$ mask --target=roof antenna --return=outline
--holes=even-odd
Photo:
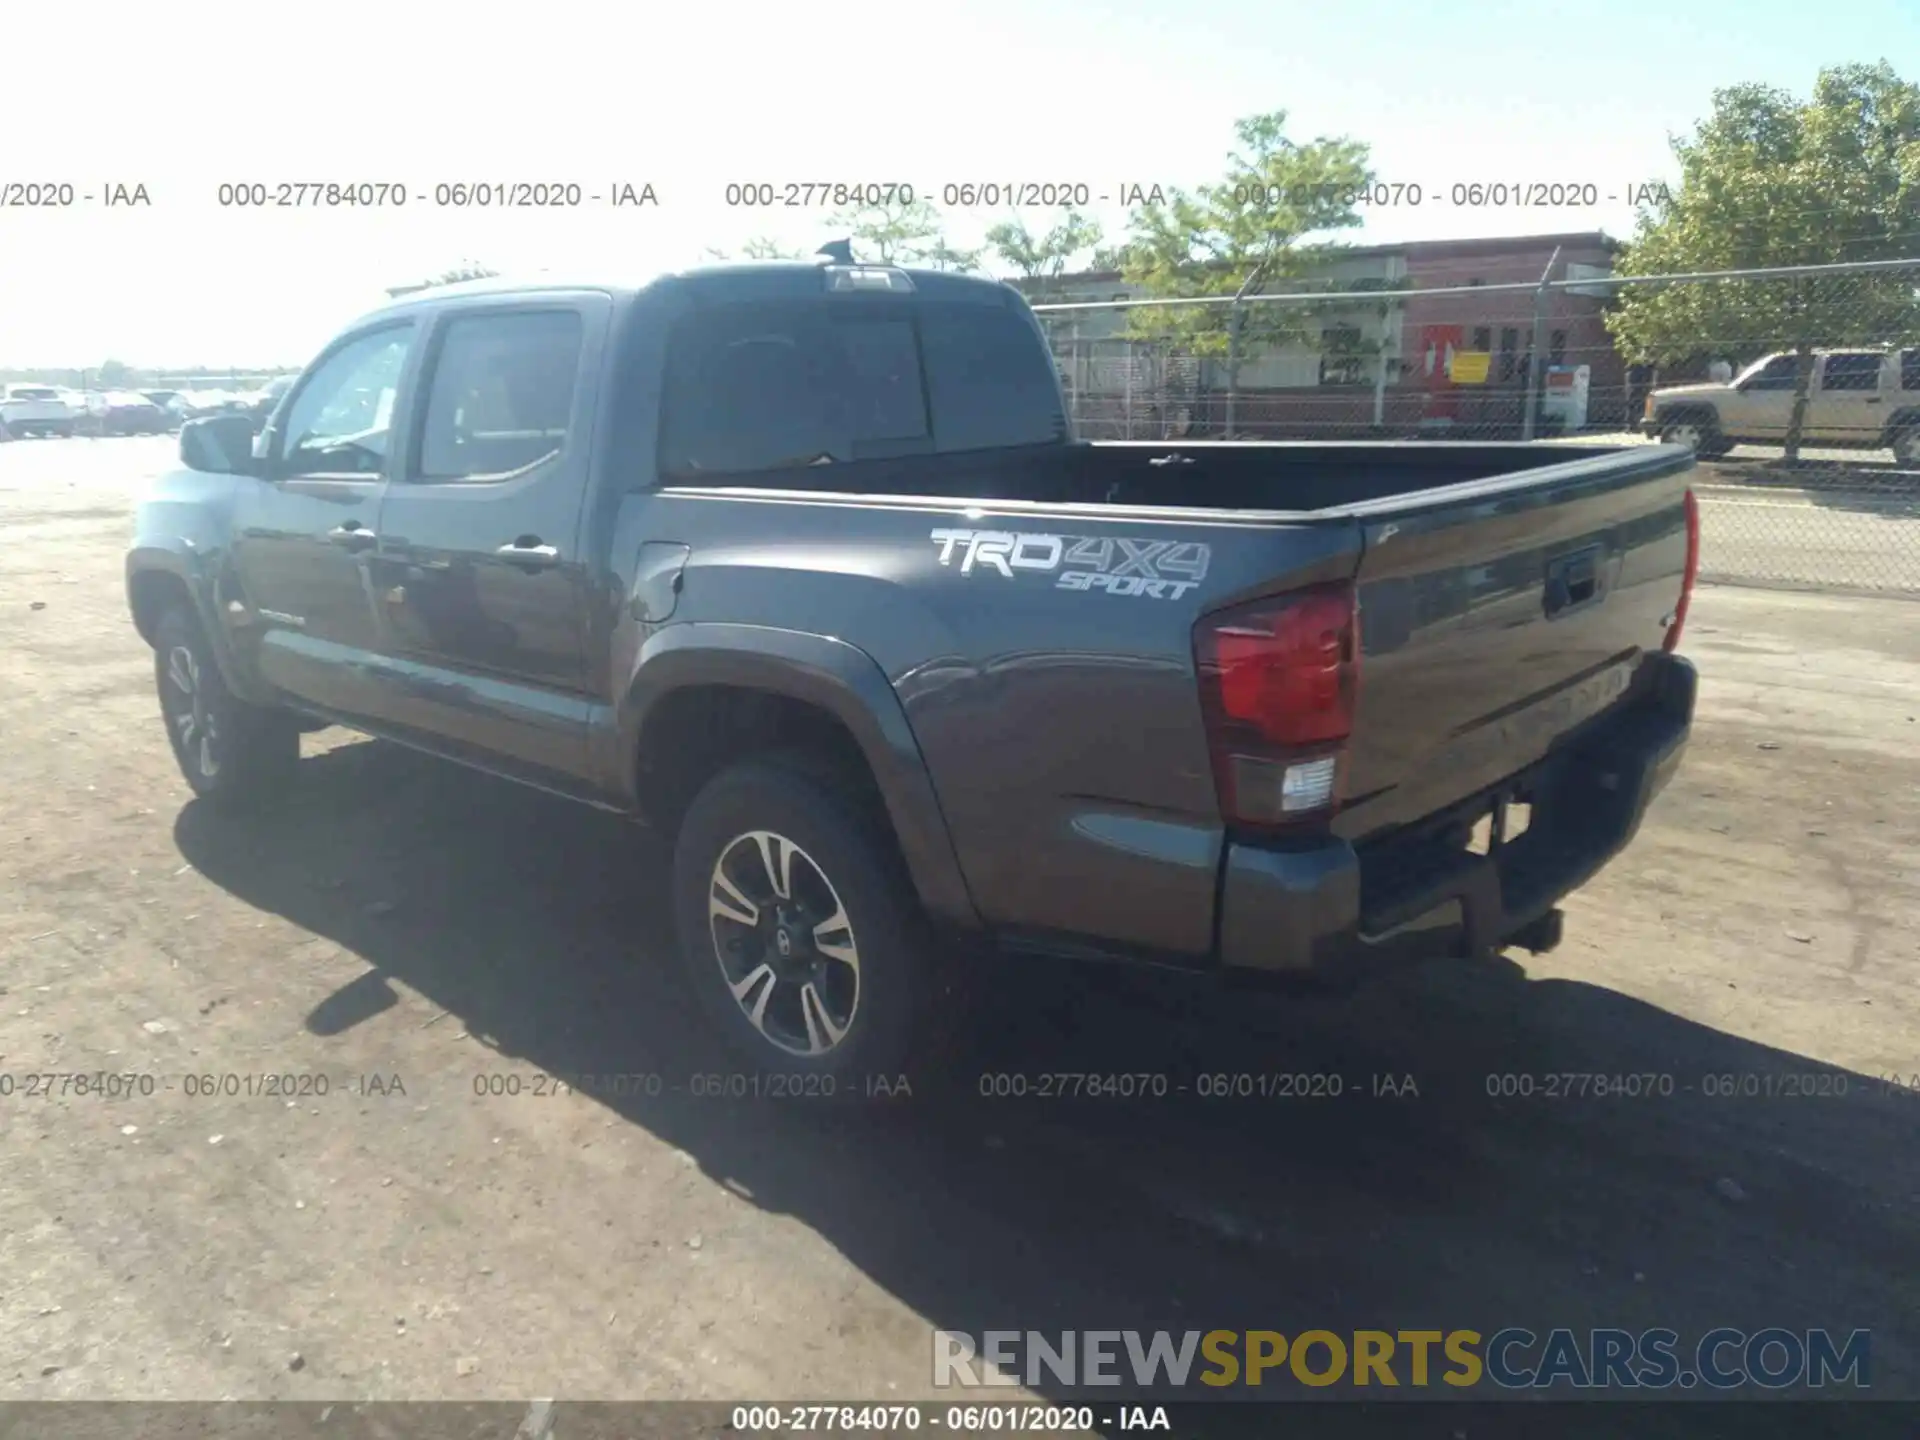
[[[843,239],[829,242],[818,249],[815,253],[828,258],[833,263],[851,265],[856,263],[852,254],[850,240]]]

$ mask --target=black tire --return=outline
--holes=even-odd
[[[1920,425],[1909,425],[1899,429],[1889,436],[1889,448],[1893,451],[1898,465],[1920,467]]]
[[[299,730],[296,718],[284,711],[246,704],[229,692],[197,617],[183,603],[167,610],[156,624],[154,635],[156,682],[165,729],[179,769],[196,796],[224,810],[252,809],[280,793],[291,778],[299,759]]]
[[[896,1077],[926,1057],[935,1037],[930,1015],[937,998],[935,947],[883,822],[795,763],[775,757],[747,761],[721,772],[698,793],[682,820],[675,847],[673,888],[681,954],[690,983],[727,1047],[755,1071],[834,1077],[843,1096],[872,1076]],[[728,883],[750,903],[757,925],[715,912],[716,870],[724,858]],[[783,910],[767,860],[770,851],[788,858],[787,910]],[[760,833],[795,847],[796,854],[753,840]],[[725,908],[744,915],[735,901],[722,897]],[[783,927],[792,947],[777,945]],[[838,1039],[817,1048],[838,1027]],[[761,1022],[748,1016],[757,1004]],[[745,986],[736,1001],[732,985]]]

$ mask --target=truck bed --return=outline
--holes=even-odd
[[[1375,502],[1471,482],[1502,480],[1522,473],[1608,459],[1616,462],[1647,448],[1500,443],[1460,445],[1425,442],[1142,442],[1083,442],[1053,447],[939,456],[919,454],[838,469],[856,483],[841,483],[833,465],[816,465],[756,474],[745,488],[917,497],[1299,513]]]
[[[1676,614],[1688,558],[1687,483],[1693,457],[1678,447],[1405,442],[1180,444],[1098,443],[800,469],[734,486],[670,486],[668,493],[800,502],[750,506],[783,534],[818,534],[841,574],[870,569],[869,546],[881,543],[889,586],[875,657],[901,687],[969,875],[992,920],[1156,941],[1167,950],[1201,949],[1211,941],[1189,921],[1212,892],[1207,866],[1192,870],[1193,895],[1175,894],[1166,863],[1134,863],[1130,853],[1217,855],[1222,843],[1270,844],[1220,821],[1195,702],[1194,634],[1213,616],[1325,584],[1353,586],[1362,654],[1353,725],[1330,835],[1381,860],[1368,871],[1375,896],[1394,892],[1404,856],[1429,854],[1422,828],[1538,766],[1646,697],[1652,673],[1641,661],[1660,652]],[[920,535],[989,534],[1042,555],[1056,537],[1117,558],[1146,551],[1204,557],[1197,585],[1144,593],[1125,581],[1073,597],[1054,587],[1072,577],[963,565],[964,553],[930,543],[916,560],[880,541],[901,536],[903,509]],[[895,630],[917,638],[894,649]]]

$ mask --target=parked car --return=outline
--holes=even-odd
[[[1687,744],[1697,679],[1679,646],[1700,553],[1689,451],[1666,446],[1077,443],[1042,331],[1021,295],[1000,282],[923,270],[797,263],[697,270],[646,285],[479,282],[407,297],[350,325],[304,373],[258,440],[243,417],[217,417],[182,430],[182,463],[140,503],[125,572],[132,621],[152,649],[163,725],[189,787],[212,807],[284,802],[302,728],[340,723],[658,825],[673,842],[672,897],[687,974],[714,1023],[750,1064],[839,1077],[893,1072],[915,1054],[973,946],[1283,976],[1358,977],[1400,950],[1474,957],[1559,943],[1561,899],[1628,843]]]
[[[196,410],[192,393],[184,392],[173,392],[167,400],[161,402],[168,413],[175,429],[189,420],[200,417]]]
[[[163,408],[144,395],[125,391],[89,392],[85,398],[85,413],[77,423],[77,432],[99,436],[120,436],[165,434],[170,427],[170,418]]]
[[[1804,441],[1821,447],[1891,449],[1901,464],[1920,466],[1920,347],[1896,351],[1888,349],[1815,350],[1802,431]],[[1787,435],[1793,410],[1798,362],[1793,354],[1773,354],[1756,361],[1731,380],[1665,387],[1649,393],[1642,418],[1642,432],[1689,447],[1705,457],[1724,454],[1738,443],[1782,443]]]
[[[230,400],[225,392],[210,390],[188,390],[177,392],[167,406],[181,422],[229,412],[231,408]]]
[[[0,423],[14,437],[38,435],[67,436],[73,433],[76,413],[57,387],[27,383],[7,384],[0,396]]]
[[[253,419],[256,430],[264,427],[275,407],[291,385],[295,376],[282,376],[269,381],[259,389],[240,396],[245,412]]]

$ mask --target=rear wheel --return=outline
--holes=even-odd
[[[921,1055],[935,994],[931,944],[900,863],[878,821],[813,777],[778,761],[752,760],[723,771],[696,796],[679,829],[674,866],[676,916],[686,971],[704,1007],[731,1048],[753,1067],[844,1078],[897,1073]]]
[[[1892,435],[1890,446],[1898,463],[1904,466],[1920,467],[1920,426],[1910,426]]]
[[[234,697],[227,687],[196,616],[184,605],[176,605],[162,616],[154,631],[157,690],[169,741],[182,774],[197,796],[223,808],[245,808],[277,794],[291,777],[299,757],[299,731],[296,719],[283,711],[250,705]]]

